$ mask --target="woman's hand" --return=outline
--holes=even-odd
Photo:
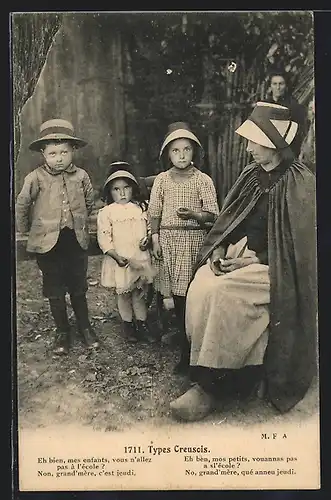
[[[181,207],[177,209],[177,213],[176,211],[178,217],[185,220],[192,219],[196,219],[196,212],[193,211],[193,210],[183,207]]]
[[[222,273],[228,273],[233,271],[247,266],[251,264],[258,263],[259,263],[259,261],[258,257],[254,256],[250,256],[248,257],[242,257],[226,259],[221,259],[219,263],[220,265],[220,269]]]
[[[220,267],[220,263],[217,259],[213,261],[210,258],[209,262],[210,268],[214,274],[214,275],[219,276],[223,274],[225,273],[221,271]]]
[[[152,253],[155,259],[157,260],[161,260],[162,256],[162,250],[159,241],[159,237],[157,233],[156,233],[152,235]]]
[[[215,275],[219,276],[225,273],[221,270],[220,264],[220,260],[225,254],[225,250],[222,246],[218,246],[220,247],[215,248],[211,255],[209,259],[209,264],[210,268]]]

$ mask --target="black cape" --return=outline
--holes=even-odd
[[[315,176],[309,169],[298,161],[294,161],[269,191],[268,226],[268,245],[270,288],[270,334],[264,360],[264,366],[266,371],[268,398],[281,412],[287,411],[304,397],[317,370],[317,290],[315,188]],[[199,253],[194,273],[205,263],[211,254],[250,212],[263,192],[258,182],[256,173],[258,166],[254,161],[245,168],[226,197],[220,215],[207,236]]]

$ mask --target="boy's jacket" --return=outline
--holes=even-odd
[[[57,242],[60,230],[61,212],[61,206],[63,199],[64,182],[66,186],[69,203],[73,219],[75,234],[80,245],[85,251],[88,247],[89,237],[87,223],[87,219],[93,208],[94,201],[92,184],[86,171],[72,164],[67,170],[55,176],[44,166],[38,167],[26,176],[23,187],[17,198],[16,205],[16,228],[18,232],[29,232],[27,251],[35,253],[45,253],[52,249]]]

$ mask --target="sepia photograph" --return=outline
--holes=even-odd
[[[12,140],[13,216],[15,248],[15,309],[12,333],[16,368],[17,452],[19,491],[42,491],[320,489],[320,425],[317,292],[314,23],[313,11],[271,11],[12,12],[9,19],[12,97]]]

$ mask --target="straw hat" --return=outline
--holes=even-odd
[[[80,148],[86,145],[87,142],[75,136],[74,131],[73,125],[69,121],[61,119],[52,119],[43,123],[40,127],[40,131],[39,138],[32,142],[29,146],[30,150],[38,151],[42,148],[46,141],[65,141],[72,142],[76,148]]]
[[[251,114],[248,118],[235,132],[249,140],[266,147],[274,149],[283,149],[289,146],[292,142],[298,130],[298,124],[290,120],[290,111],[287,107],[275,104],[264,102],[257,102]]]
[[[186,138],[191,140],[198,144],[203,153],[203,149],[199,140],[196,136],[190,129],[189,125],[184,122],[173,122],[168,127],[168,131],[166,135],[160,151],[159,157],[161,158],[165,148],[171,141],[182,138]]]

